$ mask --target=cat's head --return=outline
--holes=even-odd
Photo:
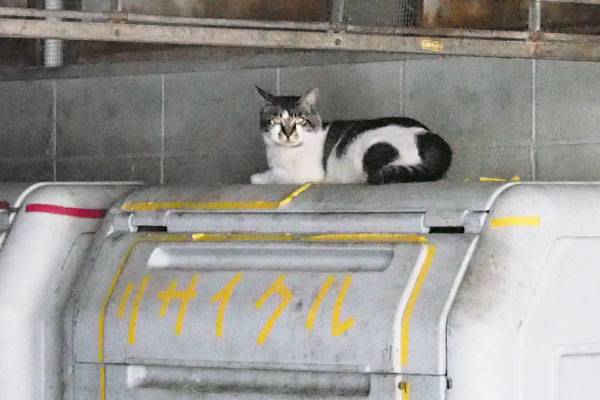
[[[318,92],[317,88],[312,89],[302,96],[275,96],[263,90],[257,86],[258,93],[264,98],[265,103],[260,113],[260,128],[267,143],[277,145],[289,147],[297,147],[314,138],[314,135],[322,131],[322,122],[320,117],[315,108]]]

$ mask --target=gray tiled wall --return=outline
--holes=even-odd
[[[150,183],[247,183],[250,174],[266,167],[263,145],[256,130],[260,100],[254,89],[255,84],[273,92],[300,93],[315,86],[320,88],[319,104],[325,119],[342,119],[405,115],[418,119],[446,138],[454,148],[455,160],[447,179],[460,181],[484,176],[508,178],[518,175],[525,179],[554,180],[600,180],[600,63],[470,58],[432,59],[317,66],[306,66],[130,76],[34,81],[0,82],[0,181],[75,180],[140,180]]]
[[[303,93],[314,87],[318,87],[320,91],[318,102],[324,120],[371,118],[395,115],[399,115],[402,111],[402,62],[386,62],[384,63],[372,63],[320,66],[282,68],[280,73],[281,81],[280,89],[282,93]]]

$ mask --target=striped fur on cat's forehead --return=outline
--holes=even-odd
[[[308,123],[308,128],[317,129],[321,127],[322,121],[315,107],[316,98],[318,94],[318,89],[312,89],[303,96],[296,96],[292,95],[280,96],[273,95],[265,91],[257,86],[258,93],[265,99],[265,103],[260,113],[260,129],[267,130],[271,119],[275,117],[303,117]]]

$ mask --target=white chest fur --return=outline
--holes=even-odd
[[[322,165],[323,145],[326,134],[325,132],[312,132],[310,140],[305,141],[302,145],[295,147],[288,147],[267,143],[267,158],[269,170],[263,173],[255,174],[251,177],[251,182],[257,184],[267,184],[271,183],[288,184],[300,184],[308,182],[321,182],[324,178],[324,170]]]

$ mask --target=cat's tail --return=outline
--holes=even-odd
[[[408,182],[419,182],[436,181],[444,177],[452,161],[452,151],[450,147],[439,135],[430,132],[426,132],[416,136],[416,142],[419,154],[421,160],[419,164],[411,166],[393,165],[387,165],[368,171],[367,176],[367,182],[371,184],[403,183]]]

